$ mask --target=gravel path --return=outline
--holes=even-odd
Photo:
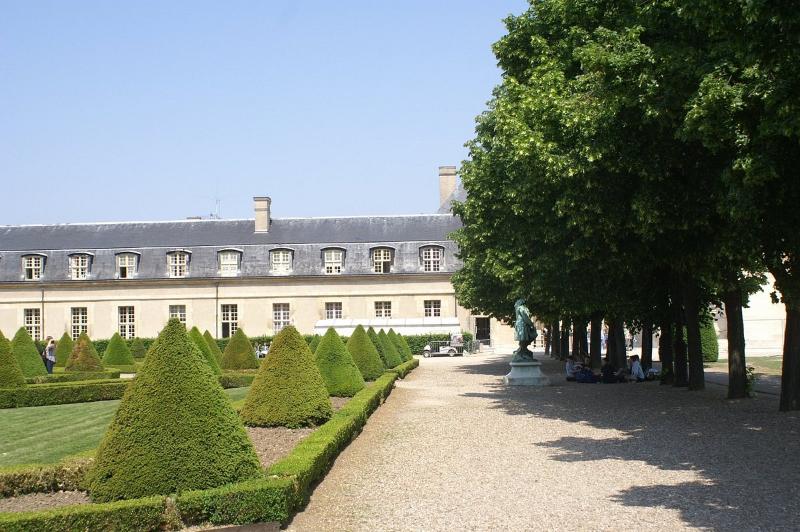
[[[500,379],[507,371],[508,356],[484,355],[475,357],[427,359],[397,387],[385,404],[373,415],[362,434],[342,453],[305,508],[289,525],[289,530],[614,530],[624,528],[659,530],[690,528],[718,530],[788,530],[800,527],[800,414],[778,414],[776,398],[764,395],[752,400],[726,401],[722,386],[711,386],[704,392],[691,392],[651,383],[603,385],[578,384],[561,381],[561,364],[545,360],[545,370],[556,384],[546,388],[504,387]]]

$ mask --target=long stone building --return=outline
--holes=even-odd
[[[503,344],[512,343],[512,328],[487,317],[472,315],[457,303],[450,277],[459,267],[455,244],[447,235],[461,225],[458,219],[448,212],[450,201],[459,195],[454,167],[441,167],[439,173],[441,213],[425,215],[310,218],[272,218],[270,197],[254,197],[254,218],[235,220],[198,220],[10,226],[0,226],[0,329],[8,336],[24,325],[35,338],[87,332],[91,338],[107,338],[117,331],[124,337],[155,337],[168,319],[176,316],[187,324],[226,338],[241,327],[250,335],[273,334],[290,323],[304,333],[323,332],[330,326],[348,335],[357,324],[393,329],[404,334],[474,332],[480,339]]]

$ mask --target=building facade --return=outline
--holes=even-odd
[[[49,225],[0,227],[0,329],[8,336],[24,325],[35,338],[87,332],[91,338],[107,338],[117,331],[124,337],[154,337],[171,317],[220,337],[228,337],[241,327],[250,335],[273,334],[290,323],[304,333],[323,332],[330,326],[348,335],[357,324],[392,329],[404,334],[472,332],[493,343],[512,344],[512,328],[486,317],[474,316],[458,304],[450,279],[460,265],[454,242],[447,236],[461,224],[452,214],[272,219],[270,198],[255,197],[254,218],[239,220],[198,220]],[[454,166],[440,168],[440,201],[444,212],[457,194]]]

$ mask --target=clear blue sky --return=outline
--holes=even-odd
[[[438,205],[437,166],[460,163],[467,155],[463,143],[473,136],[475,116],[482,111],[500,77],[490,47],[504,32],[503,17],[526,9],[525,0],[375,1],[62,1],[2,0],[0,11],[0,173],[3,193],[0,224],[176,219],[210,213],[218,196],[224,218],[252,217],[252,195],[271,195],[274,217],[434,212]]]

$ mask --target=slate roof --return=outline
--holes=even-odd
[[[69,279],[69,256],[79,252],[91,253],[92,263],[89,279],[114,279],[116,274],[116,254],[125,251],[139,252],[137,279],[167,278],[166,253],[178,249],[191,251],[188,278],[218,277],[217,252],[232,247],[242,251],[241,277],[280,275],[270,273],[269,251],[280,247],[293,250],[293,269],[290,275],[322,275],[322,250],[328,247],[339,247],[345,250],[345,265],[343,274],[371,274],[370,249],[384,245],[395,250],[393,273],[421,273],[420,248],[426,245],[436,245],[444,248],[444,271],[454,272],[459,264],[455,256],[455,245],[447,235],[460,227],[460,221],[452,215],[427,215],[273,219],[268,233],[255,233],[253,219],[237,220],[194,220],[163,222],[139,222],[11,226],[0,226],[0,282],[18,282],[23,280],[21,262],[24,255],[34,253],[46,255],[43,281],[61,281]]]

